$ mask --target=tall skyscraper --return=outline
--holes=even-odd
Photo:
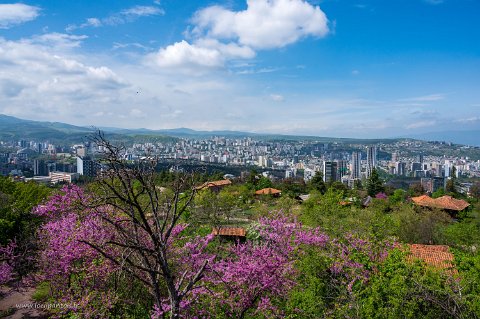
[[[341,181],[343,176],[347,175],[347,170],[348,172],[347,165],[347,161],[343,160],[336,160],[337,168],[337,174],[336,179],[337,181]]]
[[[406,163],[404,162],[397,162],[396,165],[396,174],[400,176],[405,176],[406,172]]]
[[[423,163],[424,158],[422,154],[418,154],[416,157],[416,162],[421,163]]]
[[[361,174],[361,153],[359,152],[354,152],[352,153],[351,172],[351,178],[354,179],[359,179]]]
[[[47,166],[44,160],[35,159],[33,163],[34,175],[37,176],[48,176]]]
[[[77,157],[77,173],[80,175],[90,176],[91,177],[95,177],[97,173],[97,169],[98,165],[89,157]]]
[[[371,146],[367,148],[367,178],[369,177],[374,167],[375,169],[376,167],[377,157],[377,153],[376,146]]]
[[[324,161],[323,164],[323,178],[324,182],[333,182],[337,180],[337,163],[332,161]]]

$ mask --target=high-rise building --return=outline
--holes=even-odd
[[[413,162],[411,165],[411,171],[413,172],[422,170],[422,164],[418,162]]]
[[[392,155],[392,162],[397,162],[399,159],[398,153],[397,152],[393,152]]]
[[[354,179],[359,179],[361,174],[361,153],[359,152],[354,152],[352,153],[351,172],[351,178]]]
[[[337,180],[337,163],[332,161],[324,161],[323,164],[323,178],[324,182],[333,182]]]
[[[442,188],[444,188],[444,185],[445,181],[443,177],[435,177],[431,178],[421,178],[421,184],[426,193],[433,193]]]
[[[337,168],[337,174],[336,179],[337,181],[341,181],[344,176],[346,176],[348,171],[347,166],[347,161],[343,160],[336,160]]]
[[[83,175],[91,177],[95,177],[97,172],[97,164],[89,157],[77,157],[77,172],[79,175]]]
[[[399,176],[405,176],[406,172],[406,163],[404,162],[397,162],[396,165],[396,174]]]
[[[47,166],[44,160],[35,159],[33,162],[33,168],[35,177],[36,176],[48,176],[48,173]]]
[[[376,146],[371,146],[367,148],[367,178],[369,177],[373,169],[376,168],[377,162],[377,153]]]

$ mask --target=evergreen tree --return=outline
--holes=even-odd
[[[373,168],[371,173],[368,179],[367,178],[367,183],[366,187],[368,195],[373,197],[374,196],[379,193],[384,191],[383,183],[378,174],[378,173],[375,168]]]
[[[317,171],[313,178],[311,179],[310,184],[310,189],[312,189],[318,191],[323,194],[325,194],[327,190],[327,187],[323,179],[323,175],[322,172],[318,171]]]
[[[445,191],[448,193],[456,193],[456,168],[457,167],[453,166],[450,174],[451,178],[447,181],[445,187]]]

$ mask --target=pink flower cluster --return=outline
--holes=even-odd
[[[17,257],[15,254],[16,242],[11,240],[5,247],[0,246],[0,285],[6,284],[13,279],[14,275],[14,264]]]

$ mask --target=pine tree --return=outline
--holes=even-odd
[[[384,191],[383,183],[378,174],[375,168],[373,168],[371,173],[368,179],[367,178],[367,183],[366,188],[369,196],[374,196],[379,193]]]

